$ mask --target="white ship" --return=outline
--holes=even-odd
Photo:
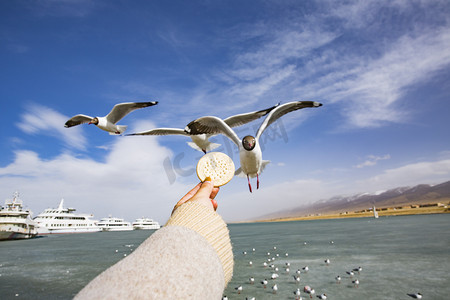
[[[148,218],[137,218],[132,224],[134,229],[137,230],[144,230],[159,229],[160,227],[159,223],[158,222]]]
[[[38,224],[37,228],[38,234],[54,234],[77,233],[100,232],[101,228],[97,226],[98,220],[93,220],[93,214],[74,214],[75,208],[64,208],[64,199],[62,199],[57,209],[51,208],[46,209],[33,220]]]
[[[36,223],[32,220],[31,215],[32,214],[30,210],[23,210],[22,202],[19,198],[19,193],[15,192],[12,200],[5,200],[5,207],[2,207],[0,211],[0,240],[23,239],[31,238],[37,235],[36,227]]]
[[[111,217],[106,218],[102,218],[98,224],[99,227],[104,231],[128,231],[133,230],[133,225],[129,222],[123,221],[125,220],[120,218],[116,218],[109,216]]]

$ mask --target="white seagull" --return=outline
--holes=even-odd
[[[300,295],[301,297],[301,292],[299,288],[298,288],[292,293],[294,293],[296,300],[300,300],[301,299]]]
[[[278,288],[277,284],[276,284],[272,286],[273,293],[274,293],[275,295],[278,290]]]
[[[356,279],[351,282],[355,285],[353,286],[357,288],[359,285],[359,280],[357,279]]]
[[[262,284],[265,289],[268,283],[267,279],[263,279],[265,280],[261,281],[261,285]]]
[[[237,290],[238,294],[240,294],[243,289],[243,288],[240,284],[240,286],[234,288]]]
[[[341,280],[341,276],[339,275],[335,277],[336,283],[340,284]]]
[[[323,300],[327,299],[327,295],[324,293],[320,295],[317,295],[318,298]]]
[[[200,118],[193,121],[188,124],[185,129],[186,133],[193,135],[202,134],[217,134],[222,133],[233,141],[239,149],[241,167],[234,173],[238,176],[246,176],[248,180],[249,189],[252,193],[250,178],[257,177],[257,188],[259,188],[259,175],[267,165],[269,161],[262,160],[262,152],[259,144],[259,140],[263,132],[268,126],[287,113],[300,109],[310,107],[319,107],[323,105],[319,102],[309,101],[295,101],[277,106],[269,112],[260,126],[255,137],[249,135],[244,137],[241,141],[235,132],[231,128],[231,127],[218,117],[210,116]]]
[[[418,299],[422,299],[422,295],[423,296],[419,291],[418,293],[410,294],[408,293],[407,295],[413,298]]]
[[[110,133],[111,135],[122,134],[126,130],[127,126],[125,125],[117,125],[115,124],[128,114],[133,111],[137,109],[143,108],[155,105],[159,102],[155,101],[150,102],[134,102],[120,103],[115,105],[108,115],[101,117],[93,117],[81,114],[76,115],[71,118],[65,123],[65,127],[67,128],[86,123],[95,125],[99,128]]]
[[[190,147],[196,150],[206,153],[215,149],[221,145],[219,144],[210,142],[209,139],[215,134],[200,134],[194,135],[190,134],[183,129],[173,128],[158,128],[136,133],[129,134],[126,136],[143,135],[156,135],[160,136],[165,135],[180,135],[189,136],[193,142],[186,142]],[[232,128],[246,124],[250,122],[258,119],[266,115],[274,108],[278,105],[278,104],[270,108],[258,111],[246,113],[231,116],[223,120],[228,126]]]
[[[324,261],[326,265],[329,265],[330,264],[330,260],[328,259],[327,259]]]

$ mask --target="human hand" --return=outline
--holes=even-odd
[[[202,204],[214,210],[216,210],[218,206],[217,201],[216,203],[215,197],[219,191],[219,187],[214,187],[213,183],[209,177],[207,177],[204,182],[198,184],[184,196],[178,201],[173,210],[172,213],[180,206],[185,203],[189,201],[197,201]]]

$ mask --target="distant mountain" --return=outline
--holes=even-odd
[[[257,218],[259,220],[264,220],[278,218],[305,216],[311,214],[323,214],[338,213],[347,211],[352,212],[370,208],[375,205],[378,208],[404,206],[414,204],[421,204],[441,202],[450,202],[450,181],[435,185],[422,184],[412,187],[399,187],[385,191],[381,191],[374,193],[365,193],[348,196],[338,196],[316,202],[311,204],[298,207],[287,210],[277,212]]]

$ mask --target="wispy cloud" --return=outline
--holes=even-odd
[[[92,13],[97,4],[97,1],[85,0],[40,0],[33,2],[33,6],[29,8],[36,14],[40,16],[63,17],[84,17]]]
[[[244,81],[261,80],[265,77],[270,77],[273,72],[280,69],[284,69],[287,65],[292,65],[293,60],[309,55],[314,50],[332,41],[337,35],[330,32],[324,32],[316,28],[299,28],[296,30],[277,31],[268,29],[266,38],[263,43],[258,43],[249,49],[255,48],[255,50],[241,53],[235,56],[233,66],[229,73],[239,81]]]
[[[347,116],[350,124],[359,127],[370,127],[379,126],[386,122],[403,122],[408,111],[402,110],[402,106],[394,105],[417,83],[423,80],[429,80],[435,76],[436,72],[448,66],[450,62],[450,53],[442,50],[450,48],[450,30],[442,29],[436,33],[426,32],[417,37],[406,36],[398,40],[396,44],[379,59],[372,61],[366,66],[361,66],[359,71],[354,78],[340,82],[346,88],[341,90],[333,97],[338,101],[350,100],[351,106],[347,106]]]
[[[378,161],[390,159],[390,155],[389,154],[385,154],[387,155],[381,156],[369,155],[367,160],[362,163],[355,166],[357,168],[362,168],[376,165]]]
[[[230,57],[229,66],[218,71],[203,85],[199,86],[199,102],[209,99],[235,99],[241,108],[280,99],[323,99],[328,103],[333,103],[344,119],[339,125],[343,128],[370,128],[408,121],[415,108],[403,105],[402,101],[409,101],[404,98],[420,82],[433,80],[440,70],[447,68],[450,63],[450,52],[445,50],[450,48],[450,27],[446,26],[445,18],[439,25],[419,26],[408,25],[408,30],[397,29],[379,43],[379,39],[370,40],[370,35],[382,34],[389,25],[376,18],[387,6],[372,2],[350,2],[344,5],[333,4],[323,14],[305,18],[300,26],[293,18],[284,24],[257,24],[253,27],[245,25],[235,40],[246,45],[245,51],[235,45],[234,52]],[[397,13],[407,14],[406,18],[413,22],[415,12],[409,5],[393,4],[387,7],[393,16]],[[352,40],[359,37],[364,34],[370,43],[363,43],[370,51]],[[328,27],[330,18],[336,20],[336,27]],[[231,105],[224,109],[237,109],[236,105]],[[422,9],[427,9],[427,2]]]
[[[7,47],[11,52],[19,54],[27,53],[30,49],[28,46],[20,44],[9,44]]]
[[[28,134],[40,134],[55,137],[64,141],[68,147],[80,150],[85,150],[87,142],[82,132],[82,129],[78,127],[71,128],[71,130],[67,130],[63,124],[70,118],[50,108],[41,105],[31,104],[21,116],[21,121],[15,124],[24,132]]]

